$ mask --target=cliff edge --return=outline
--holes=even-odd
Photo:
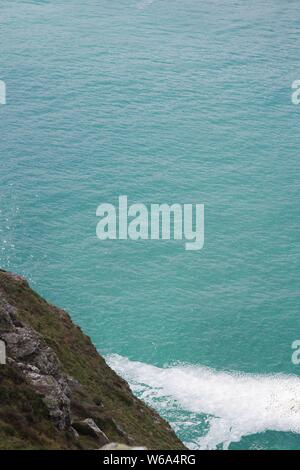
[[[6,348],[6,365],[0,364],[0,449],[97,449],[112,442],[151,449],[185,449],[183,445],[167,423],[154,411],[133,395],[127,383],[110,368],[99,354],[89,338],[72,321],[69,315],[61,309],[49,304],[30,288],[26,280],[19,276],[0,270],[0,340],[4,341]]]

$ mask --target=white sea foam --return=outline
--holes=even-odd
[[[196,446],[202,449],[213,449],[220,445],[227,449],[231,442],[237,442],[244,436],[270,430],[300,433],[300,378],[290,375],[256,375],[240,373],[218,371],[204,367],[180,364],[163,368],[132,361],[118,355],[112,355],[107,358],[109,364],[114,369],[130,383],[134,391],[147,402],[155,406],[160,412],[163,407],[175,405],[189,412],[207,415],[209,424],[207,434],[198,439]]]

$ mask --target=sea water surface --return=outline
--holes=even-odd
[[[300,366],[291,364],[292,342],[300,337],[299,300],[300,158],[299,107],[291,103],[291,83],[300,77],[300,4],[298,0],[151,0],[2,0],[0,15],[0,78],[7,84],[7,104],[0,106],[0,267],[28,276],[33,287],[50,301],[64,307],[91,338],[110,364],[129,381],[134,391],[167,418],[182,440],[192,448],[268,449],[300,449]],[[129,203],[205,203],[205,245],[202,251],[188,252],[181,241],[99,241],[96,237],[96,207],[103,202],[116,203],[119,195],[128,195]]]

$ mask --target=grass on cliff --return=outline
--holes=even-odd
[[[169,426],[156,412],[132,395],[127,383],[108,367],[104,360],[98,353],[88,337],[72,321],[69,315],[62,310],[49,304],[37,294],[24,282],[17,281],[8,274],[0,271],[0,286],[8,302],[16,308],[20,320],[28,324],[44,337],[47,344],[55,350],[62,363],[64,371],[79,381],[82,389],[75,393],[72,402],[72,411],[75,418],[81,419],[92,417],[102,430],[106,433],[110,440],[133,445],[142,445],[152,449],[184,449],[183,445]],[[91,441],[87,445],[92,446]]]
[[[24,380],[20,373],[11,367],[7,366],[0,366],[0,450],[11,449],[67,449],[71,447],[67,434],[62,433],[58,433],[50,421],[49,422],[48,411],[42,400],[31,388]]]

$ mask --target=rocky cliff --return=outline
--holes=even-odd
[[[184,447],[166,422],[153,410],[133,396],[127,383],[108,367],[89,339],[72,321],[66,312],[48,303],[32,290],[24,278],[0,270],[0,339],[5,342],[7,355],[6,365],[0,365],[0,449],[96,449],[111,442],[118,442],[132,446],[145,446],[150,449],[183,449]]]

